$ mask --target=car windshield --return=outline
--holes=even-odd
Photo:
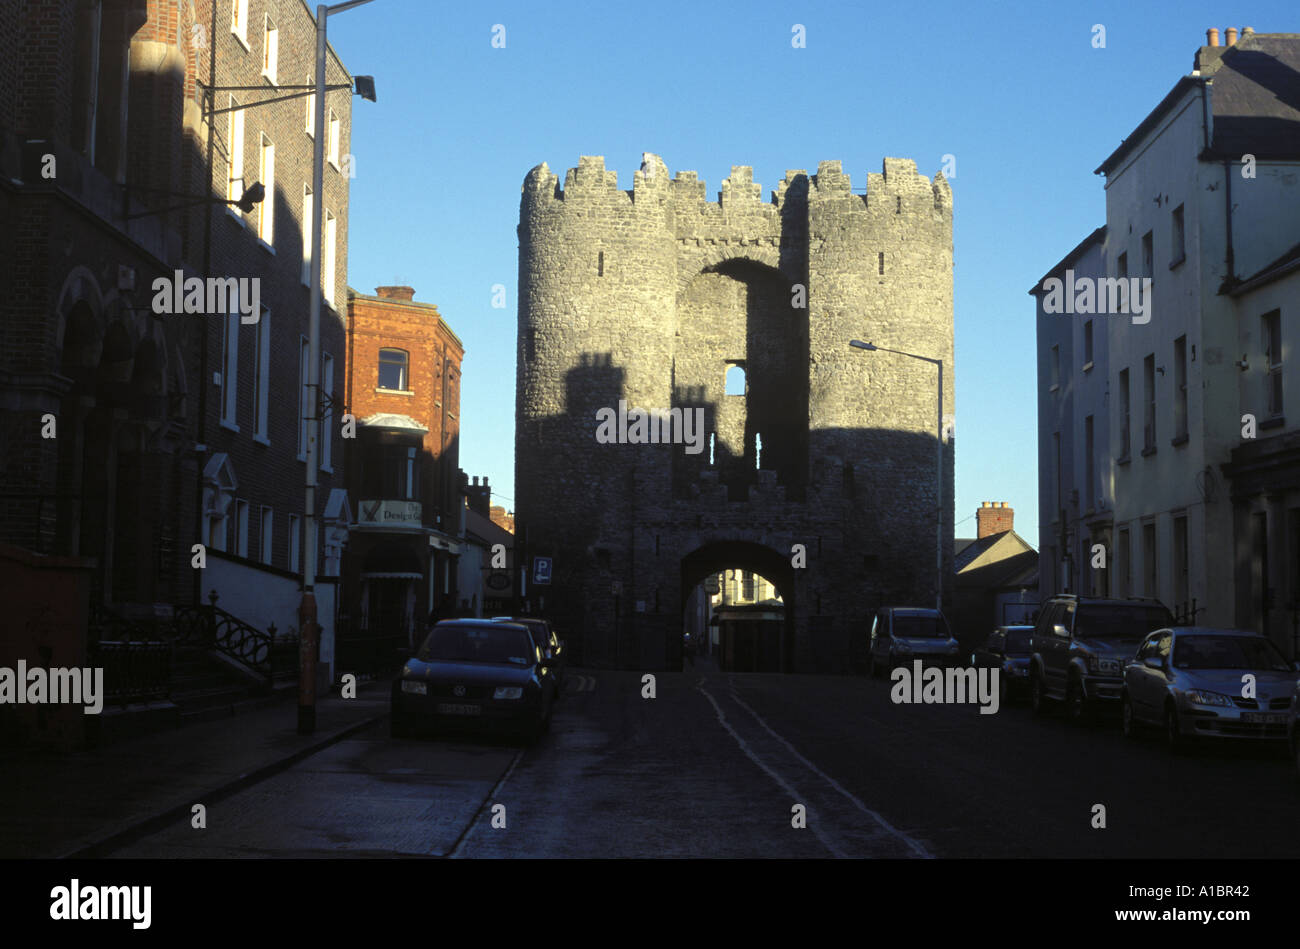
[[[527,666],[532,661],[533,647],[527,632],[522,628],[500,625],[446,625],[439,624],[429,633],[418,654],[420,661],[442,661],[494,663]]]
[[[538,620],[511,618],[497,621],[512,623],[527,627],[534,640],[538,645],[545,646],[549,645],[549,635],[547,631],[545,622]]]
[[[1032,628],[1007,629],[1006,633],[1005,652],[1009,654],[1029,653]]]
[[[947,625],[943,617],[932,614],[895,614],[893,621],[893,634],[895,638],[907,639],[912,638],[948,638],[949,634]]]
[[[1272,643],[1262,637],[1196,635],[1177,637],[1173,651],[1173,664],[1175,668],[1190,669],[1213,669],[1252,670],[1290,672],[1290,666]]]
[[[1154,630],[1170,624],[1170,616],[1162,608],[1147,606],[1102,606],[1090,608],[1084,605],[1080,610],[1073,634],[1078,638],[1108,639],[1107,638],[1140,640]]]

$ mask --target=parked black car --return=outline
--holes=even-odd
[[[548,619],[532,617],[493,617],[493,622],[506,622],[519,624],[528,628],[535,642],[542,650],[544,659],[549,660],[558,685],[562,691],[567,670],[568,653],[564,641],[559,638]]]
[[[1068,720],[1079,722],[1107,708],[1118,712],[1125,664],[1135,656],[1138,647],[1151,631],[1174,625],[1173,617],[1165,606],[1155,599],[1103,599],[1058,593],[1043,605],[1031,638],[1029,682],[1031,704],[1036,715],[1045,713],[1050,700],[1063,700]]]
[[[525,626],[481,619],[439,621],[429,632],[417,655],[406,662],[391,689],[391,736],[404,738],[414,731],[441,726],[496,727],[535,741],[548,728],[559,689],[550,664]]]
[[[999,680],[1000,704],[1004,705],[1028,694],[1031,637],[1034,626],[998,626],[971,655],[971,666],[977,668],[996,668],[1000,669]]]

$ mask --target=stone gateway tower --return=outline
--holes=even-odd
[[[944,578],[952,571],[953,443],[946,438],[937,472],[937,374],[935,365],[894,353],[849,348],[855,338],[897,351],[944,360],[944,415],[953,413],[952,198],[945,178],[919,175],[912,160],[884,159],[883,173],[867,175],[866,195],[854,192],[838,161],[821,162],[816,175],[790,170],[765,203],[749,167],[735,166],[713,202],[695,172],[670,173],[660,157],[647,152],[628,192],[599,157],[582,157],[561,183],[544,163],[529,171],[522,186],[520,221],[516,458],[516,550],[523,566],[551,557],[550,584],[527,586],[529,606],[548,615],[588,665],[655,670],[679,663],[683,607],[698,583],[726,568],[748,569],[774,582],[786,605],[777,666],[786,671],[845,671],[859,659],[873,612],[881,606],[935,604],[937,517],[942,519]]]

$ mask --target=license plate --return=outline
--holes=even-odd
[[[1248,723],[1267,724],[1285,724],[1287,716],[1286,713],[1253,713],[1247,712],[1242,715],[1243,720]]]
[[[439,714],[456,715],[466,715],[468,716],[479,715],[481,711],[481,706],[474,704],[439,703],[438,710]]]
[[[424,695],[427,694],[427,683],[418,681],[408,681],[401,682],[401,690],[404,692]]]

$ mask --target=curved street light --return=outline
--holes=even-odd
[[[938,371],[938,398],[936,438],[936,487],[937,503],[936,518],[937,522],[936,539],[936,609],[942,611],[943,566],[944,560],[943,512],[943,360],[879,346],[871,342],[864,342],[856,339],[849,342],[850,347],[871,352],[888,352],[920,360],[935,365]]]

